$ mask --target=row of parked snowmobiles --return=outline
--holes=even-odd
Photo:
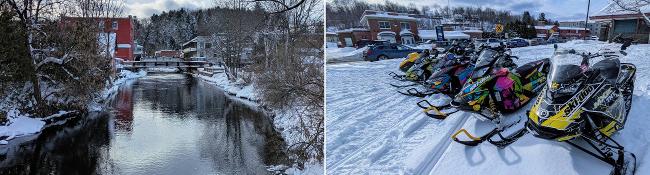
[[[552,57],[532,62],[519,66],[512,61],[519,58],[510,54],[510,50],[503,46],[499,47],[475,46],[470,43],[456,43],[446,51],[433,50],[410,54],[400,65],[400,69],[405,74],[389,73],[397,82],[391,84],[402,94],[420,97],[427,97],[434,94],[444,94],[452,99],[440,105],[435,105],[426,99],[417,103],[427,116],[437,119],[444,119],[453,113],[460,111],[470,112],[481,119],[490,121],[496,125],[494,129],[481,136],[474,136],[464,129],[460,129],[451,136],[454,141],[469,146],[475,146],[486,141],[502,149],[528,133],[540,138],[567,143],[613,166],[612,174],[633,174],[636,167],[636,159],[634,154],[624,151],[623,147],[610,137],[623,128],[631,107],[636,68],[633,64],[619,62],[619,57],[626,54],[625,50],[631,43],[627,42],[621,47],[620,51],[602,50],[598,53],[580,53],[573,50],[558,49],[555,45],[555,52]],[[537,99],[531,109],[527,111],[528,118],[523,127],[507,135],[503,132],[521,122],[506,123],[505,114],[516,112],[533,99]],[[464,135],[465,140],[459,138],[460,133]]]

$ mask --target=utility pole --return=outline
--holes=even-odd
[[[590,0],[588,0],[587,11],[587,13],[585,21],[585,34],[588,29],[589,12],[590,10]],[[588,36],[585,36],[585,38],[586,40]]]

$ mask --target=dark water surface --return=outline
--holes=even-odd
[[[48,128],[40,134],[11,141],[9,145],[0,146],[0,152],[6,154],[0,156],[0,174],[7,174],[148,174],[267,174],[266,165],[286,164],[287,160],[286,156],[282,151],[285,145],[278,133],[274,130],[270,121],[263,113],[247,106],[238,101],[227,98],[220,89],[183,74],[151,74],[121,88],[111,105],[113,109],[108,112],[92,114],[61,127]]]

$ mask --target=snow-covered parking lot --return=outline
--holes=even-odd
[[[471,133],[482,134],[493,126],[489,123],[477,120],[468,113],[460,112],[453,114],[445,120],[436,120],[428,117],[415,105],[421,98],[405,96],[396,92],[396,88],[388,85],[394,80],[386,73],[397,70],[401,58],[375,62],[352,62],[328,64],[326,70],[326,136],[326,168],[327,174],[529,174],[583,174],[588,175],[609,174],[612,168],[607,164],[567,144],[544,140],[527,135],[504,149],[499,149],[491,144],[485,143],[475,147],[469,147],[453,142],[449,136],[460,128],[467,128]],[[650,122],[648,116],[650,104],[650,45],[633,45],[628,50],[629,54],[620,60],[635,64],[637,68],[633,105],[624,129],[612,137],[624,146],[625,150],[637,154],[637,174],[650,174],[650,167],[648,151],[650,147]],[[553,45],[512,48],[512,54],[521,58],[515,62],[520,65],[532,61],[550,57],[553,53]],[[620,45],[594,41],[572,41],[558,45],[563,48],[572,48],[583,51],[595,52],[602,48],[618,49]],[[517,113],[508,115],[508,117],[525,117],[526,109],[522,109]],[[428,97],[433,99],[439,96]]]

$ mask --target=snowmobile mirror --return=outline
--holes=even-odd
[[[557,50],[558,49],[558,45],[556,44],[554,44],[554,49]]]

